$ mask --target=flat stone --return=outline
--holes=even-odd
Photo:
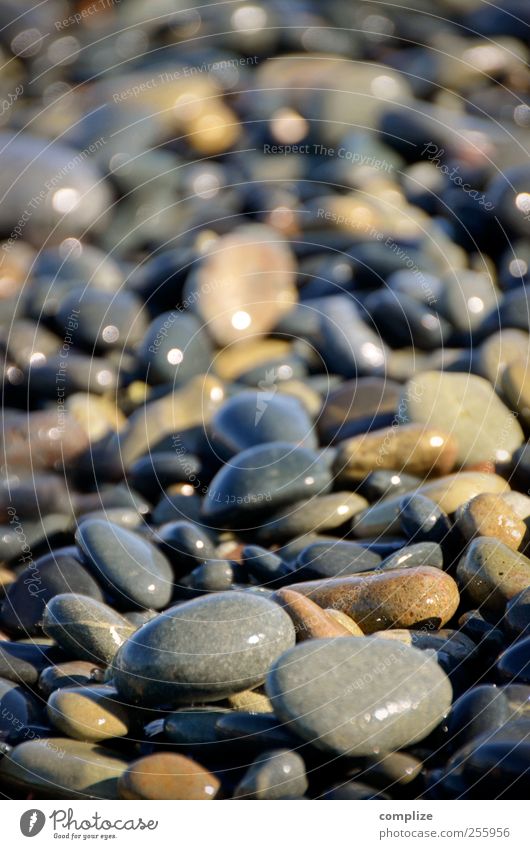
[[[505,493],[509,488],[507,482],[499,475],[477,472],[460,472],[455,474],[436,479],[418,488],[416,492],[432,500],[444,512],[450,516],[458,507],[482,492]],[[399,518],[401,499],[401,495],[391,497],[371,506],[357,515],[352,525],[356,537],[371,537],[383,534],[390,535],[399,533],[401,527]]]
[[[330,391],[323,406],[317,421],[317,426],[323,442],[328,443],[346,439],[371,430],[378,430],[391,424],[397,412],[401,391],[401,384],[381,377],[363,377],[356,380],[346,381]]]
[[[94,743],[109,739],[123,737],[130,734],[132,729],[132,719],[126,707],[121,704],[113,687],[105,685],[92,685],[83,687],[60,688],[53,691],[48,700],[47,711],[51,724],[67,737]]]
[[[513,550],[519,549],[526,534],[526,525],[502,495],[483,493],[475,497],[457,509],[455,517],[456,525],[466,541],[479,537],[493,537],[499,540]]]
[[[138,800],[201,800],[214,799],[220,787],[219,779],[190,758],[175,753],[161,752],[149,755],[133,762],[122,775],[119,782],[119,794],[121,799]]]
[[[241,339],[271,330],[283,315],[289,312],[297,300],[294,258],[288,245],[275,231],[259,224],[252,224],[243,226],[216,240],[187,285],[187,298],[195,291],[195,306],[213,338],[221,346],[228,345]]]
[[[174,745],[193,748],[203,746],[207,749],[218,742],[216,731],[216,723],[222,716],[231,712],[226,708],[211,706],[203,708],[197,708],[181,709],[169,714],[166,718],[164,724],[164,735]]]
[[[86,661],[69,661],[43,668],[38,681],[38,690],[46,701],[53,691],[66,687],[80,687],[93,684],[102,679],[103,672],[102,668],[93,663]]]
[[[335,577],[373,570],[379,567],[381,560],[380,555],[356,543],[338,540],[327,542],[314,542],[302,549],[296,560],[295,574],[296,578],[305,579]]]
[[[256,594],[230,592],[212,594],[174,607],[142,626],[124,646],[115,660],[115,684],[121,696],[134,704],[163,705],[190,704],[201,700],[214,701],[262,683],[272,661],[295,641],[294,627],[289,617],[279,606]]]
[[[420,776],[423,766],[420,760],[407,752],[392,752],[382,757],[369,758],[363,767],[362,776],[380,788],[391,790],[397,786],[404,787],[414,781]]]
[[[81,523],[76,534],[76,540],[94,574],[111,595],[130,606],[158,609],[165,607],[171,599],[173,588],[173,573],[168,562],[162,553],[148,541],[132,531],[103,520],[93,519]]]
[[[73,658],[90,662],[108,664],[112,659],[119,648],[136,628],[110,607],[89,597],[72,593],[56,595],[46,606],[43,621],[43,631],[57,642],[62,649]]]
[[[407,545],[392,553],[382,561],[378,569],[380,571],[426,565],[442,569],[444,565],[443,553],[439,544],[434,542],[422,542],[411,545]]]
[[[304,761],[297,753],[288,749],[280,749],[261,754],[251,765],[235,790],[233,799],[270,800],[302,799],[308,787]]]
[[[429,371],[416,374],[405,387],[401,402],[404,420],[439,428],[455,438],[458,447],[457,462],[461,464],[472,464],[487,460],[502,462],[509,460],[513,453],[524,440],[523,432],[517,420],[498,398],[489,382],[480,377],[470,374]]]
[[[26,791],[46,794],[54,798],[75,799],[118,799],[118,780],[128,766],[127,761],[115,752],[103,747],[66,738],[57,737],[24,742],[15,747],[11,753],[0,761],[0,780],[21,788]]]
[[[271,442],[248,449],[237,455],[214,476],[203,503],[203,517],[209,522],[234,527],[254,519],[265,511],[270,512],[283,506],[311,496],[327,492],[331,486],[331,475],[328,461],[325,456],[317,454],[309,449],[282,442]]]
[[[343,526],[348,526],[354,516],[369,505],[367,500],[356,493],[344,492],[338,492],[297,502],[288,506],[275,513],[257,529],[256,537],[264,544],[282,541],[307,533],[339,529]]]
[[[390,628],[409,628],[430,622],[439,628],[452,617],[459,603],[458,589],[453,579],[441,570],[427,566],[377,573],[324,579],[293,584],[287,588],[307,596],[322,608],[334,607],[351,616],[365,634]]]
[[[336,755],[360,756],[403,748],[421,740],[444,718],[451,706],[452,692],[449,680],[432,658],[413,648],[368,637],[310,641],[287,651],[274,663],[267,677],[266,689],[277,715],[294,732],[317,748]]]
[[[334,474],[344,481],[359,480],[377,468],[389,470],[395,470],[422,477],[445,475],[453,470],[457,454],[457,446],[454,438],[435,426],[425,429],[422,425],[412,424],[375,431],[354,437],[339,443],[337,456],[334,465]]]
[[[496,665],[496,671],[500,680],[504,682],[511,682],[530,685],[530,637],[526,637],[518,640],[504,652],[503,652],[499,658]]]
[[[73,547],[58,549],[37,559],[21,572],[14,583],[10,586],[0,612],[0,623],[9,633],[25,635],[38,635],[42,633],[42,619],[46,605],[50,599],[59,594],[69,592],[74,588],[77,592],[103,602],[103,594],[99,585],[76,556],[77,550]]]
[[[510,706],[505,687],[498,687],[491,684],[484,684],[472,688],[458,698],[454,703],[449,714],[443,724],[441,730],[444,740],[444,744],[449,751],[454,751],[486,733],[491,733],[505,725],[509,721],[517,717],[516,711]]]
[[[317,638],[331,638],[351,635],[350,631],[332,617],[324,610],[308,598],[292,589],[280,589],[275,593],[275,598],[292,619],[295,629],[297,642]]]
[[[400,506],[400,518],[401,528],[411,542],[429,542],[442,543],[447,537],[451,529],[451,525],[446,514],[441,510],[437,504],[425,496],[418,493],[413,493],[403,497]]]
[[[463,591],[473,603],[492,613],[501,615],[504,611],[506,602],[530,585],[530,560],[519,552],[515,552],[503,543],[490,537],[480,537],[473,540],[469,546],[465,555],[460,561],[457,568],[457,579]]]
[[[229,459],[240,452],[263,443],[281,441],[316,449],[317,443],[313,423],[303,407],[297,400],[286,395],[278,394],[276,385],[272,378],[269,385],[266,381],[261,382],[258,391],[241,391],[226,401],[214,415],[210,426],[212,438],[225,459]]]

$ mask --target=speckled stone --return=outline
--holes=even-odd
[[[40,694],[47,700],[51,693],[59,689],[66,687],[82,687],[86,685],[90,685],[102,680],[103,670],[94,663],[86,661],[70,661],[46,667],[41,673],[38,682],[38,689]]]
[[[265,511],[269,513],[283,506],[313,495],[325,493],[331,486],[331,475],[327,458],[306,448],[282,442],[272,442],[248,449],[237,455],[214,476],[203,504],[203,517],[210,523],[220,523],[225,526],[237,527],[254,519]]]
[[[527,588],[522,590],[510,599],[506,606],[504,621],[505,626],[509,633],[517,637],[523,637],[530,636],[530,584]]]
[[[254,577],[261,583],[272,588],[285,582],[290,583],[290,578],[291,570],[277,554],[259,546],[251,545],[244,547],[241,558],[244,566],[248,571],[250,575]]]
[[[254,446],[269,442],[281,441],[316,449],[317,441],[312,422],[302,405],[294,398],[277,393],[275,383],[271,380],[269,387],[264,380],[258,391],[241,391],[226,401],[215,414],[210,425],[212,438],[215,445],[226,459]]]
[[[43,629],[46,634],[55,640],[64,651],[74,658],[96,663],[109,663],[119,648],[135,629],[130,623],[108,606],[86,596],[70,593],[56,596],[47,604],[43,619]]]
[[[115,684],[121,696],[132,703],[154,705],[190,704],[202,700],[215,701],[247,688],[251,689],[262,682],[271,663],[280,653],[294,643],[295,633],[291,620],[279,606],[256,594],[231,592],[212,594],[172,608],[144,625],[124,646],[115,660]]]
[[[334,464],[334,472],[340,480],[349,481],[361,480],[364,476],[376,468],[396,471],[419,476],[423,478],[430,475],[434,476],[445,475],[451,472],[454,466],[457,454],[457,446],[455,438],[432,424],[428,430],[420,424],[406,424],[360,435],[339,443],[337,455]]]
[[[57,594],[74,591],[103,602],[103,595],[99,586],[87,570],[76,556],[77,550],[73,547],[63,549],[59,549],[36,560],[19,574],[17,580],[10,586],[0,612],[0,625],[12,634],[37,635],[42,633],[42,618],[47,602]]]
[[[0,780],[19,787],[27,791],[39,793],[43,792],[54,798],[77,799],[118,799],[118,780],[128,766],[127,761],[114,751],[103,747],[66,738],[58,737],[24,742],[15,747],[8,757],[4,757],[0,762]]]
[[[48,716],[53,726],[68,737],[94,743],[109,739],[127,736],[131,733],[132,719],[126,707],[119,703],[115,689],[106,685],[91,685],[93,686],[63,688],[57,689],[50,695],[47,705]]]
[[[332,617],[324,610],[308,598],[292,589],[284,589],[277,590],[275,597],[291,618],[295,627],[297,642],[317,638],[327,638],[351,636],[350,631]]]
[[[239,693],[229,696],[227,700],[231,708],[237,711],[241,711],[253,713],[272,713],[273,709],[269,699],[265,694],[255,690],[246,690]]]
[[[287,588],[309,597],[322,608],[334,607],[351,616],[365,634],[389,628],[410,628],[431,622],[438,629],[451,618],[459,604],[459,593],[454,580],[447,574],[438,569],[426,566],[380,573],[310,581],[291,585]]]
[[[429,498],[435,503],[447,514],[451,514],[461,505],[482,492],[502,493],[508,490],[509,486],[505,480],[498,475],[478,472],[462,472],[433,480],[416,490],[418,494],[424,495]],[[371,506],[357,516],[353,523],[353,529],[356,536],[361,537],[371,537],[383,534],[398,534],[400,530],[399,512],[402,496],[394,496]]]
[[[76,534],[76,540],[83,552],[94,574],[114,597],[131,607],[135,606],[156,609],[164,608],[171,600],[173,585],[173,575],[170,565],[162,553],[148,541],[132,531],[103,520],[93,519],[81,523]]]
[[[467,542],[476,537],[493,537],[499,540],[510,548],[515,550],[519,549],[526,534],[526,526],[516,512],[502,496],[486,493],[482,493],[457,509],[455,517],[456,525]]]
[[[424,495],[413,493],[403,497],[400,506],[400,518],[401,528],[411,542],[432,542],[441,543],[446,539],[451,527],[447,515],[440,509],[438,505]]]
[[[219,779],[190,758],[175,753],[160,752],[135,760],[126,770],[119,780],[119,794],[121,799],[138,800],[203,800],[214,799],[220,787]]]
[[[347,527],[355,515],[368,506],[367,500],[356,493],[344,492],[338,492],[297,502],[286,507],[274,514],[256,530],[256,538],[264,544],[277,543],[307,533],[339,529],[343,526]]]
[[[530,637],[526,637],[518,640],[504,652],[503,652],[499,658],[496,665],[496,671],[499,678],[502,682],[510,682],[530,685]]]
[[[311,641],[289,650],[274,663],[267,677],[266,688],[277,716],[301,737],[323,751],[339,755],[359,756],[406,747],[423,739],[444,718],[451,706],[452,692],[449,680],[433,659],[413,648],[372,638],[346,638],[342,639]]]
[[[519,552],[515,552],[503,543],[490,537],[480,537],[472,541],[464,557],[460,560],[457,570],[457,579],[462,590],[474,604],[479,605],[486,611],[502,615],[507,601],[530,585],[530,560]]]
[[[405,386],[401,402],[404,418],[412,422],[442,429],[455,438],[458,446],[457,463],[470,465],[486,460],[501,462],[509,460],[514,451],[523,441],[523,432],[517,420],[497,397],[489,381],[471,374],[428,371],[416,374],[411,382]]]
[[[308,787],[304,761],[296,752],[286,749],[280,749],[261,754],[250,766],[234,793],[234,798],[260,800],[298,799],[303,797]]]

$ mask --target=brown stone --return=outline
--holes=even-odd
[[[347,630],[351,636],[364,636],[363,632],[353,619],[341,610],[339,610],[332,608],[325,608],[325,611],[331,616]]]
[[[351,632],[343,625],[337,621],[318,605],[301,593],[297,592],[295,588],[289,589],[284,588],[277,591],[275,595],[291,618],[294,624],[298,642],[315,638],[327,638],[347,636],[351,636]]]
[[[456,583],[449,575],[434,567],[422,566],[373,574],[367,573],[345,577],[303,582],[285,588],[307,596],[323,609],[331,607],[341,610],[355,620],[365,634],[392,628],[412,628],[427,623],[433,623],[435,628],[440,628],[452,617],[459,603],[459,595]]]
[[[68,737],[88,742],[96,742],[128,735],[131,730],[131,718],[127,708],[120,703],[113,687],[103,685],[63,688],[56,690],[50,695],[47,706],[48,716],[53,725]]]
[[[215,798],[220,786],[219,780],[210,772],[191,759],[178,754],[165,752],[146,756],[132,763],[120,779],[118,790],[121,798],[131,800],[206,800]]]
[[[436,428],[426,428],[422,425],[412,424],[386,428],[357,436],[339,443],[333,472],[342,480],[360,480],[369,472],[380,469],[395,470],[422,477],[446,475],[453,469],[457,454],[457,446],[454,438]]]
[[[456,524],[467,542],[478,536],[495,537],[514,550],[519,549],[526,532],[526,525],[502,495],[497,495],[489,493],[482,493],[460,507],[456,512]]]

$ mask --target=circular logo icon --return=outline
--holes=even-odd
[[[40,833],[44,826],[46,821],[46,815],[40,810],[36,809],[32,809],[25,812],[22,815],[20,819],[20,829],[23,835],[27,837],[33,837]]]

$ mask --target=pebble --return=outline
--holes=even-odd
[[[216,724],[221,717],[232,712],[227,708],[208,706],[210,707],[182,709],[168,714],[164,722],[164,735],[172,744],[188,748],[203,747],[210,747],[218,743],[218,738],[216,732]]]
[[[242,391],[227,400],[214,415],[210,426],[213,442],[227,460],[242,451],[265,443],[279,441],[292,443],[294,445],[304,445],[314,450],[317,446],[312,421],[303,407],[295,398],[277,393],[275,382],[268,387],[265,382],[261,382],[259,391]]]
[[[139,350],[138,358],[148,383],[155,384],[173,383],[180,386],[194,376],[208,373],[212,360],[213,352],[207,336],[198,320],[192,315],[183,312],[171,311],[162,314],[152,321],[146,331]]]
[[[175,753],[159,752],[139,759],[130,764],[119,780],[119,798],[130,800],[149,800],[153,799],[172,800],[213,800],[219,791],[220,784],[219,779],[190,758]]]
[[[302,549],[296,560],[295,573],[298,578],[305,579],[335,577],[342,575],[350,575],[379,568],[381,561],[380,555],[356,543],[338,540],[327,542],[314,542]]]
[[[30,733],[31,725],[41,720],[41,705],[30,691],[25,689],[15,682],[0,678],[0,740],[14,745],[22,740]]]
[[[523,432],[517,420],[496,395],[489,381],[472,374],[427,371],[418,374],[405,386],[401,402],[404,420],[430,427],[437,427],[453,437],[457,445],[456,461],[460,464],[473,464],[488,460],[507,462],[523,441]]]
[[[530,685],[530,637],[526,637],[517,641],[502,653],[497,662],[496,667],[497,674],[502,682],[510,682]]]
[[[239,799],[266,800],[283,800],[303,798],[308,786],[304,761],[297,753],[286,749],[281,749],[262,753],[250,766],[234,793],[234,798]]]
[[[76,659],[97,663],[108,664],[122,644],[136,628],[110,607],[87,596],[73,593],[64,593],[56,596],[47,604],[43,619],[43,631],[50,637],[69,655]]]
[[[525,359],[520,358],[508,363],[502,374],[501,381],[502,390],[508,405],[513,411],[517,413],[522,423],[527,430],[530,425],[530,375],[527,362]]]
[[[280,589],[275,593],[275,598],[289,615],[293,622],[295,628],[297,643],[305,640],[319,638],[331,638],[351,635],[350,631],[332,617],[324,610],[308,598],[292,589]]]
[[[106,685],[89,685],[91,686],[61,688],[54,690],[48,699],[47,706],[48,717],[54,727],[65,736],[83,741],[96,743],[104,740],[131,735],[132,723],[126,708],[118,702],[116,690]]]
[[[229,741],[233,744],[243,745],[246,753],[250,747],[265,751],[269,749],[280,749],[284,748],[295,749],[300,746],[300,740],[280,721],[276,715],[267,713],[255,713],[239,711],[231,711],[218,719],[216,726],[216,733],[220,741]]]
[[[75,588],[76,592],[102,602],[104,597],[101,588],[81,563],[74,546],[63,549],[59,549],[36,560],[21,572],[16,580],[9,588],[0,611],[0,625],[9,632],[18,635],[38,635],[42,633],[42,620],[46,604],[56,595],[70,592]]]
[[[480,537],[473,540],[458,565],[457,578],[464,594],[475,604],[485,611],[501,616],[508,601],[530,585],[530,560],[521,553],[514,551],[502,542],[488,537]]]
[[[198,525],[184,520],[165,523],[158,529],[156,539],[160,541],[160,548],[171,562],[178,575],[184,574],[199,565],[206,560],[212,560],[216,557],[215,547],[208,533]]]
[[[350,635],[355,636],[364,636],[363,632],[353,619],[342,611],[332,608],[324,608],[325,612],[332,617],[349,632]]]
[[[334,607],[351,616],[365,634],[389,628],[409,628],[432,623],[439,628],[453,616],[459,603],[459,593],[454,580],[447,574],[438,569],[428,566],[424,566],[373,574],[349,576],[297,583],[286,588],[307,596],[322,608]]]
[[[394,470],[421,477],[443,475],[450,473],[454,466],[457,454],[456,440],[451,436],[434,427],[426,429],[421,425],[412,424],[394,427],[353,437],[339,444],[333,471],[341,481],[353,481],[361,479],[376,467],[389,470]]]
[[[12,642],[0,639],[0,677],[9,680],[31,686],[36,685],[42,671],[48,666],[65,659],[57,648],[46,643],[38,643],[32,640],[28,642]]]
[[[273,711],[270,701],[265,694],[256,690],[247,690],[234,694],[226,698],[230,706],[236,711],[240,711],[252,713],[272,713]]]
[[[442,569],[444,565],[443,553],[439,544],[434,542],[420,542],[410,545],[406,545],[391,554],[380,563],[378,570],[382,571],[426,565]]]
[[[392,424],[397,411],[401,393],[401,386],[397,382],[377,377],[361,377],[355,381],[346,381],[330,391],[320,412],[317,424],[321,438],[328,444],[366,433],[369,430],[379,430]]]
[[[296,640],[292,621],[282,609],[265,598],[239,592],[211,594],[172,608],[144,625],[125,644],[114,662],[114,680],[121,697],[134,704],[151,705],[166,705],[191,704],[200,700],[215,701],[242,690],[261,684],[272,661]]]
[[[527,588],[523,589],[509,600],[506,606],[504,620],[505,625],[508,631],[517,638],[522,637],[530,636],[530,584]]]
[[[419,543],[424,542],[444,543],[452,527],[447,516],[435,503],[425,496],[417,493],[413,493],[404,497],[401,501],[399,517],[402,530],[410,541]]]
[[[237,455],[214,476],[204,500],[203,516],[206,521],[225,526],[236,527],[245,521],[252,522],[265,511],[269,513],[286,504],[291,504],[305,497],[325,493],[331,486],[332,480],[328,462],[324,455],[319,455],[309,449],[282,442],[271,442],[245,450]]]
[[[102,673],[101,667],[87,661],[67,661],[43,669],[39,677],[38,684],[38,689],[42,696],[47,700],[51,693],[59,689],[66,687],[82,687],[86,685],[90,685],[101,679]]]
[[[357,493],[343,492],[338,492],[293,503],[275,513],[257,529],[256,536],[259,541],[264,544],[282,541],[307,533],[334,530],[338,530],[342,527],[347,529],[353,517],[368,506],[367,500]]]
[[[266,688],[277,716],[302,738],[325,752],[337,755],[360,756],[407,747],[425,738],[449,711],[452,700],[452,690],[448,679],[433,659],[413,648],[369,637],[320,640],[311,641],[289,650],[274,663],[267,677]]]
[[[17,745],[9,755],[0,761],[0,780],[19,787],[25,792],[42,793],[55,798],[74,799],[118,799],[118,780],[127,768],[127,760],[112,750],[96,745],[60,737],[54,737],[24,742]]]
[[[468,542],[477,537],[494,537],[510,548],[516,550],[520,548],[526,533],[526,525],[519,517],[517,513],[502,496],[488,493],[482,493],[457,509],[455,517],[457,527],[464,538]]]
[[[172,596],[173,584],[173,573],[169,564],[164,556],[155,546],[132,531],[103,520],[91,519],[81,523],[76,534],[76,540],[94,574],[113,597],[130,606],[134,606],[157,609],[167,606]]]

